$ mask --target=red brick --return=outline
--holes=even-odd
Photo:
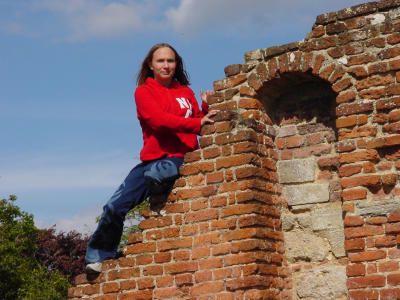
[[[184,200],[192,198],[205,197],[207,197],[216,193],[216,187],[212,185],[207,185],[209,186],[199,187],[195,188],[178,190],[176,194],[176,198],[179,200]]]
[[[223,265],[223,259],[221,258],[208,258],[199,261],[199,269],[202,270],[217,269],[222,267]]]
[[[143,275],[145,276],[149,276],[162,275],[163,271],[163,267],[160,265],[157,265],[153,266],[147,266],[143,268]]]
[[[363,237],[370,236],[379,235],[384,233],[383,228],[382,226],[374,225],[364,225],[366,226],[352,228],[352,227],[344,229],[345,235],[348,238]]]
[[[376,56],[374,54],[370,53],[367,53],[359,55],[353,56],[352,56],[348,59],[347,66],[359,65],[363,65],[376,60]]]
[[[379,99],[385,97],[386,95],[387,88],[385,87],[381,88],[374,88],[363,90],[359,93],[360,98],[365,99]]]
[[[394,44],[398,44],[400,41],[400,35],[399,33],[395,33],[393,34],[392,34],[387,37],[387,41],[388,43],[393,45]]]
[[[375,240],[375,247],[379,248],[386,247],[392,247],[396,245],[397,243],[396,238],[393,236],[386,236],[384,237],[377,237]]]
[[[166,274],[177,274],[182,273],[193,272],[198,270],[198,266],[197,262],[174,262],[176,263],[172,263],[165,265],[164,266],[164,270]]]
[[[195,163],[185,164],[180,168],[180,174],[183,175],[196,175],[200,173],[209,172],[213,171],[214,169],[214,163],[212,162],[199,162]]]
[[[210,233],[206,234],[194,237],[193,247],[201,246],[204,246],[209,245],[216,244],[220,243],[219,233]]]
[[[189,284],[190,286],[193,282],[192,274],[188,273],[186,274],[177,274],[175,277],[176,284],[179,286],[185,285]]]
[[[389,213],[388,218],[388,222],[399,222],[400,220],[400,211],[395,211],[397,212],[393,212]]]
[[[344,163],[352,163],[360,161],[372,161],[379,160],[379,156],[377,151],[375,150],[365,150],[367,151],[362,151],[350,153],[340,154],[339,157],[339,162],[343,164]]]
[[[348,69],[348,73],[357,78],[362,78],[367,76],[368,74],[366,68],[363,66],[357,66]]]
[[[345,201],[356,200],[365,199],[367,195],[367,190],[363,189],[354,189],[350,190],[347,190],[342,192],[342,199]]]
[[[379,263],[379,272],[391,272],[398,271],[399,269],[399,262],[391,261],[387,261],[389,262],[385,262]]]
[[[369,287],[381,287],[385,286],[386,282],[386,280],[385,276],[379,275],[372,275],[368,276],[358,277],[349,278],[347,282],[347,285],[349,289],[357,289]]]
[[[332,89],[337,93],[338,93],[345,90],[351,86],[352,85],[351,80],[350,78],[346,78],[341,80],[333,84]]]
[[[153,255],[149,254],[147,255],[141,255],[136,257],[136,265],[146,265],[152,263],[153,259]]]
[[[113,293],[114,292],[118,292],[119,290],[119,284],[116,282],[107,282],[102,284],[102,292],[105,294]]]
[[[368,112],[373,110],[373,103],[362,103],[358,104],[354,103],[356,104],[347,104],[337,107],[336,111],[336,115],[339,116],[343,116],[361,113],[362,112]]]
[[[363,164],[363,172],[366,173],[374,173],[376,172],[375,165],[374,163],[370,162],[366,162],[364,163]]]
[[[351,239],[345,240],[345,249],[346,251],[357,250],[364,250],[365,246],[365,240],[360,238],[358,239]]]
[[[383,126],[383,132],[385,132],[393,134],[400,133],[400,123],[391,123],[393,124],[388,124]]]
[[[368,77],[368,78],[358,81],[356,86],[357,88],[357,90],[361,90],[366,89],[377,86],[387,86],[395,81],[393,77],[389,75],[385,76],[381,76],[377,75],[377,76]]]
[[[170,216],[165,216],[167,217],[162,217],[147,219],[144,220],[139,223],[139,228],[143,230],[144,229],[152,229],[158,227],[163,227],[172,225],[172,217]]]
[[[360,173],[362,169],[362,166],[360,165],[346,165],[339,168],[339,173],[340,177],[345,177],[352,176],[352,175]]]
[[[379,291],[377,290],[373,290],[369,289],[367,290],[350,290],[349,292],[350,300],[378,300],[379,298]]]
[[[358,216],[346,216],[344,220],[344,225],[347,226],[351,227],[352,226],[360,226],[364,224],[364,221],[362,217]]]
[[[367,219],[366,222],[368,224],[378,225],[382,224],[387,223],[387,218],[385,217],[380,216],[376,217],[372,217]]]
[[[340,180],[343,189],[344,188],[348,188],[364,186],[367,187],[375,187],[380,185],[381,183],[381,177],[378,175],[370,175],[368,176],[363,176],[348,178],[344,178]]]
[[[390,110],[389,117],[389,121],[391,122],[395,122],[400,120],[400,110],[392,110],[391,112]]]
[[[165,288],[161,288],[155,289],[153,295],[153,299],[165,299],[175,297],[180,298],[184,294],[181,290],[176,287],[167,287]],[[133,298],[131,299],[135,299],[137,298]]]
[[[170,275],[166,276],[164,276],[158,277],[156,279],[156,284],[158,288],[163,287],[169,287],[173,285],[174,283],[174,277]]]
[[[384,289],[380,290],[380,294],[381,298],[379,299],[383,300],[387,300],[400,299],[400,290],[399,288],[395,288],[393,289]]]
[[[400,274],[389,274],[387,277],[388,284],[393,286],[400,285]]]
[[[373,46],[379,48],[384,48],[386,44],[385,43],[385,38],[381,37],[383,38],[374,38],[368,41],[366,45],[367,47],[371,47]]]
[[[346,269],[346,273],[348,277],[351,277],[365,275],[366,273],[366,269],[364,264],[350,264],[352,265],[347,265]]]
[[[382,184],[388,186],[395,186],[397,182],[398,175],[396,174],[386,174],[382,175]]]
[[[388,100],[380,100],[376,102],[376,106],[377,110],[388,110],[400,107],[400,97],[396,97]]]
[[[374,117],[374,122],[376,123],[383,124],[387,122],[388,122],[389,118],[387,114],[382,114],[382,113],[380,114],[376,114]]]
[[[146,289],[150,289],[155,287],[154,280],[153,278],[141,278],[137,280],[138,289],[141,290]]]
[[[134,254],[144,253],[149,252],[155,252],[156,248],[156,244],[155,242],[151,242],[151,243],[142,243],[131,245],[126,246],[124,252],[125,255]]]
[[[376,263],[368,263],[367,266],[367,274],[376,274],[378,272],[377,265]]]
[[[383,250],[376,250],[374,251],[367,251],[355,253],[349,253],[348,255],[351,262],[358,262],[369,261],[373,261],[381,259],[386,258],[386,252]]]
[[[357,125],[357,116],[348,116],[350,117],[345,117],[337,119],[336,122],[336,126],[337,128],[352,127],[356,125]]]
[[[400,222],[398,223],[391,223],[385,224],[385,229],[386,233],[400,233]]]
[[[336,103],[338,104],[352,102],[356,97],[356,92],[354,91],[345,91],[347,92],[340,93],[336,98]]]
[[[286,140],[286,146],[287,148],[291,148],[300,147],[304,142],[304,137],[300,136],[301,137],[288,137]]]
[[[350,140],[346,141],[342,141],[337,143],[336,146],[336,151],[340,153],[344,152],[348,152],[352,151],[356,149],[356,145],[354,141]]]
[[[193,296],[197,296],[205,294],[214,294],[220,292],[224,290],[224,282],[208,282],[204,283],[201,283],[196,285],[191,288],[190,294]]]
[[[387,62],[377,62],[379,63],[375,63],[368,66],[368,74],[371,75],[379,73],[384,73],[388,71],[388,67]]]
[[[120,281],[120,290],[122,291],[127,290],[131,290],[136,288],[136,281],[134,280],[123,280],[125,281]]]

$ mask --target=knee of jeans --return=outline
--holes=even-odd
[[[172,187],[177,177],[175,178],[164,179],[163,181],[159,181],[154,179],[155,178],[148,177],[146,179],[145,177],[147,187],[148,187],[150,194],[163,194],[169,192],[169,191]]]
[[[175,180],[179,177],[179,171],[177,166],[172,162],[168,160],[162,160],[156,162],[150,166],[151,167],[144,172],[144,177],[147,185],[151,194],[159,194],[164,193],[171,189]]]
[[[100,219],[100,222],[104,222],[108,223],[112,222],[113,217],[115,214],[115,209],[112,203],[106,203],[103,207],[103,212]]]

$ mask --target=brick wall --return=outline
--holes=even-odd
[[[70,299],[124,300],[129,299],[197,299],[201,300],[312,299],[400,299],[400,185],[398,180],[400,165],[400,0],[389,0],[364,4],[318,16],[310,34],[301,42],[251,51],[245,54],[245,63],[225,67],[226,78],[214,82],[215,96],[211,104],[212,108],[221,110],[215,124],[202,127],[199,150],[187,154],[181,170],[182,175],[164,206],[155,210],[146,209],[140,226],[142,232],[131,236],[122,258],[104,262],[104,273],[96,278],[88,278],[84,274],[77,277],[77,285],[69,290]]]

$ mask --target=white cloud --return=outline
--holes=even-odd
[[[115,1],[71,0],[67,1],[63,0],[42,0],[34,3],[34,8],[41,10],[46,10],[52,12],[61,16],[69,29],[69,36],[64,40],[75,41],[81,41],[94,38],[113,37],[124,35],[143,30],[144,26],[149,26],[155,20],[155,16],[160,13],[158,7],[159,0],[140,2],[128,0],[124,1]]]
[[[35,225],[39,228],[49,228],[55,225],[56,232],[65,232],[76,231],[84,235],[91,235],[97,227],[96,218],[101,215],[102,211],[101,205],[96,207],[93,207],[83,210],[69,218],[64,218],[51,222],[40,220],[35,220]]]
[[[255,0],[249,0],[245,1],[241,0],[204,0],[200,1],[192,0],[181,0],[179,7],[169,9],[166,13],[167,18],[172,27],[176,32],[187,33],[197,33],[209,28],[214,28],[217,32],[224,31],[230,28],[234,30],[238,29],[239,25],[244,25],[248,26],[261,21],[265,24],[268,20],[267,13],[270,12],[272,7],[276,6],[275,1]],[[222,26],[216,29],[215,25]]]
[[[301,25],[310,27],[318,14],[337,10],[364,2],[363,0],[323,0],[319,1],[311,0],[282,0],[278,1],[266,0],[141,0],[30,0],[32,12],[46,13],[38,18],[33,26],[28,26],[20,20],[9,23],[3,30],[12,33],[19,34],[22,28],[33,28],[37,32],[53,30],[58,40],[71,41],[86,41],[92,39],[114,38],[132,35],[139,32],[144,33],[160,32],[167,33],[177,33],[180,37],[195,39],[201,34],[216,34],[222,37],[228,35],[238,37],[242,36],[257,35],[263,38],[275,31],[287,32],[294,25],[293,32]],[[29,15],[25,6],[18,9]],[[60,24],[64,27],[66,33],[61,33]],[[53,24],[50,28],[47,24]],[[40,28],[40,24],[45,27]]]
[[[178,7],[169,9],[166,13],[168,22],[175,32],[189,36],[211,30],[215,33],[220,34],[234,34],[235,36],[259,34],[270,30],[270,24],[278,28],[286,28],[305,21],[311,27],[313,22],[318,14],[340,9],[364,2],[361,0],[339,0],[335,1],[323,0],[317,2],[313,0],[282,0],[278,1],[270,0],[204,0],[200,1],[196,0],[180,0]],[[307,16],[306,20],[303,16]]]

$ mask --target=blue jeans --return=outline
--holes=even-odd
[[[126,215],[131,209],[144,201],[149,195],[154,194],[167,193],[172,186],[174,182],[179,176],[179,167],[183,162],[183,158],[175,157],[169,157],[147,162],[141,163],[134,167],[123,182],[105,205],[103,211],[100,221],[96,230],[89,241],[85,258],[88,263],[98,262],[115,257],[117,252],[123,230],[123,225]]]

